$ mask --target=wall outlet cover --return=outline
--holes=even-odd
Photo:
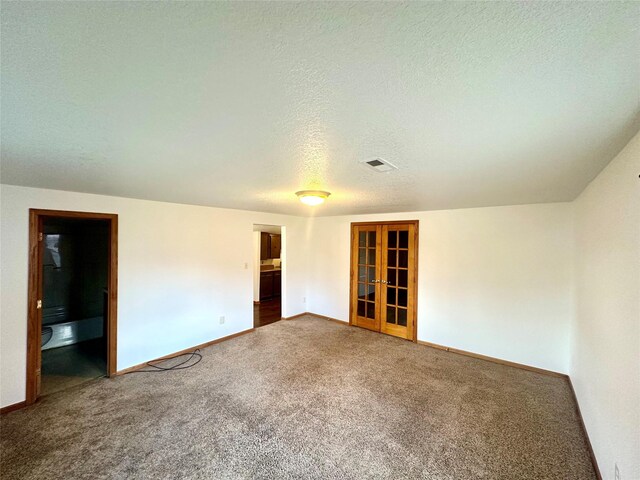
[[[225,322],[225,318],[224,316],[220,316],[219,321],[220,324],[224,324]]]

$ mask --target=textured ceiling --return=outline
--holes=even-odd
[[[323,215],[439,209],[572,200],[639,129],[640,69],[640,2],[354,3],[214,2],[2,2],[1,154],[3,183],[169,201],[302,215]],[[312,209],[300,204],[294,194],[298,189],[326,189],[333,193],[325,205]],[[386,175],[368,170],[358,162],[380,156],[400,168]]]

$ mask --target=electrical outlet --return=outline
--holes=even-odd
[[[219,321],[219,322],[221,325],[225,323],[225,316],[220,316]]]
[[[620,472],[618,466],[616,462],[615,464],[615,480],[621,480]]]
[[[303,303],[307,304],[306,303],[306,297],[303,297]]]

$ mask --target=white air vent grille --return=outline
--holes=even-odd
[[[369,159],[359,162],[368,168],[381,173],[397,170],[397,167],[389,162],[380,158],[372,158],[374,159]]]

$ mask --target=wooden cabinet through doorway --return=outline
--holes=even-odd
[[[260,259],[263,260],[273,259],[277,258],[281,258],[281,234],[270,234],[265,232],[261,232],[260,249]]]
[[[270,234],[270,258],[281,258],[281,235],[275,234]]]
[[[351,248],[351,307],[350,324],[410,340],[416,341],[418,229],[418,220],[397,222],[365,223],[352,223]]]
[[[260,273],[260,286],[259,290],[260,294],[260,301],[268,300],[277,297],[281,296],[281,270],[268,270]]]

